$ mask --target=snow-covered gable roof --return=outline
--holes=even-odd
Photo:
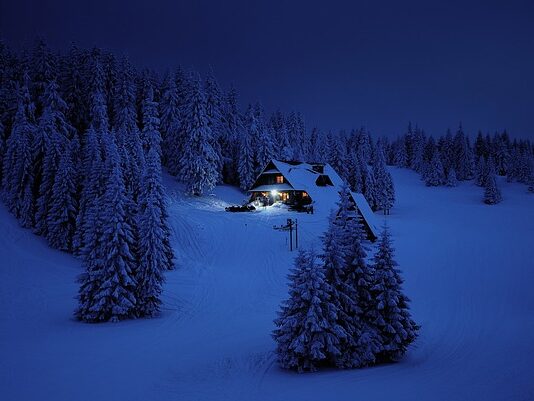
[[[366,222],[370,230],[375,237],[378,238],[379,232],[379,226],[376,217],[368,203],[365,197],[362,193],[351,192],[353,198],[359,211]]]

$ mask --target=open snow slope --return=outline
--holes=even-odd
[[[77,289],[75,279],[80,270],[80,262],[71,256],[49,249],[43,240],[20,227],[2,206],[0,210],[0,399],[4,401],[60,400],[235,400],[534,400],[534,290],[534,197],[525,193],[523,186],[500,182],[505,202],[493,207],[481,204],[481,189],[468,182],[456,188],[425,188],[413,172],[393,169],[398,201],[389,218],[398,258],[406,280],[405,289],[412,300],[413,317],[423,326],[420,338],[401,363],[345,372],[332,370],[300,375],[279,369],[275,361],[270,333],[280,301],[287,296],[286,275],[295,254],[287,251],[286,234],[272,229],[289,217],[298,217],[301,230],[301,245],[320,247],[319,236],[326,224],[324,215],[295,215],[276,209],[247,214],[224,213],[224,205],[242,200],[242,194],[230,187],[217,187],[215,195],[195,200],[180,195],[180,188],[169,179],[170,213],[175,235],[174,244],[178,257],[178,269],[167,274],[163,315],[157,319],[93,325],[79,323],[72,319]]]

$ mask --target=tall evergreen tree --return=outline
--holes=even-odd
[[[250,189],[253,184],[255,179],[254,164],[254,156],[252,146],[252,139],[249,133],[247,131],[242,139],[242,143],[241,150],[239,156],[239,162],[238,166],[239,180],[241,189],[246,190]]]
[[[218,156],[212,146],[213,136],[206,114],[206,110],[205,97],[198,78],[192,85],[191,92],[187,102],[187,110],[184,122],[186,138],[183,154],[180,161],[180,178],[186,184],[187,192],[193,195],[201,195],[206,191],[210,191],[215,185],[218,179]]]
[[[135,316],[136,292],[136,283],[134,277],[136,269],[135,263],[131,248],[134,241],[132,227],[128,224],[126,216],[126,206],[127,200],[123,177],[120,170],[120,159],[114,139],[107,135],[104,139],[108,174],[105,187],[105,191],[101,199],[98,224],[101,228],[101,235],[93,243],[85,259],[86,273],[80,277],[79,307],[75,314],[79,319],[87,322],[118,321]]]
[[[172,175],[177,175],[179,170],[179,163],[181,152],[183,147],[180,112],[180,107],[174,74],[168,73],[164,80],[162,90],[162,97],[159,104],[160,112],[160,127],[163,143],[163,161]]]
[[[205,81],[206,113],[207,121],[212,133],[210,143],[216,155],[217,181],[221,180],[222,176],[223,164],[221,145],[225,132],[226,124],[224,120],[224,106],[222,92],[212,70],[210,71]]]
[[[48,211],[51,204],[55,201],[53,198],[53,188],[61,157],[65,150],[67,143],[67,139],[73,134],[73,128],[66,120],[67,105],[63,100],[59,94],[59,87],[55,81],[50,81],[45,88],[44,99],[44,111],[39,124],[39,133],[42,137],[42,170],[41,174],[35,219],[35,232],[46,237],[48,233]]]
[[[487,177],[488,173],[488,169],[487,164],[484,157],[479,157],[476,163],[475,172],[475,184],[479,186],[484,187]]]
[[[502,200],[502,196],[500,191],[497,185],[496,178],[494,163],[492,158],[490,157],[487,167],[487,175],[485,179],[484,186],[484,203],[491,205],[500,203]]]
[[[341,355],[340,343],[346,340],[348,335],[338,323],[338,310],[336,305],[331,302],[331,287],[326,280],[324,268],[317,264],[315,255],[311,252],[299,251],[299,255],[295,261],[295,266],[289,276],[289,299],[282,304],[281,309],[275,322],[276,328],[273,333],[273,337],[278,345],[276,350],[279,362],[283,368],[298,370],[299,372],[314,371],[321,365],[330,360],[334,360]]]
[[[274,152],[272,139],[269,132],[259,120],[254,108],[250,105],[244,118],[248,135],[251,140],[251,145],[253,153],[254,176],[258,176],[265,166],[274,156]]]
[[[155,157],[149,153],[152,149],[159,159],[150,161],[151,167],[145,166],[143,173],[139,204],[140,209],[139,214],[143,217],[143,211],[149,194],[155,200],[155,206],[160,217],[160,223],[162,247],[164,256],[162,263],[165,269],[172,270],[174,267],[174,253],[170,244],[171,231],[168,222],[168,216],[164,190],[161,180],[162,173],[161,168],[161,135],[159,131],[160,121],[158,117],[157,104],[153,99],[153,94],[150,87],[146,94],[146,98],[143,103],[143,118],[144,124],[143,133],[148,151],[147,158],[147,163],[149,157]],[[143,238],[143,232],[142,222],[139,222],[140,231],[139,236],[142,241]],[[148,195],[146,191],[151,191]]]
[[[373,172],[375,187],[376,210],[384,210],[384,214],[389,214],[389,211],[393,205],[395,198],[393,182],[391,175],[387,170],[385,164],[383,152],[380,144],[377,148],[375,159],[373,166]]]
[[[46,87],[50,81],[56,80],[58,75],[57,64],[57,58],[50,50],[44,40],[41,38],[36,41],[35,47],[31,53],[29,64],[29,72],[31,80],[31,85],[30,90],[32,94],[36,107],[37,114],[40,115],[45,106],[45,99],[44,99]]]
[[[356,151],[352,151],[348,154],[347,169],[347,175],[348,173],[347,181],[351,189],[355,192],[361,193],[363,190],[361,164],[358,158],[358,155]]]
[[[347,341],[341,343],[342,349],[342,354],[336,361],[336,365],[344,367],[360,367],[368,365],[375,361],[375,355],[379,350],[378,335],[369,319],[371,304],[371,284],[372,273],[365,260],[366,254],[361,244],[362,234],[356,208],[350,194],[348,187],[344,186],[340,193],[340,200],[338,204],[338,211],[334,223],[340,231],[340,236],[337,240],[338,245],[342,247],[344,255],[343,267],[339,267],[331,276],[327,274],[327,278],[334,281],[330,282],[338,298],[343,312],[338,315],[346,321],[339,322],[349,335]]]
[[[474,174],[474,155],[469,143],[469,139],[465,135],[463,131],[461,124],[454,139],[454,147],[456,158],[455,168],[456,170],[458,180],[469,180],[473,178]]]
[[[409,345],[416,339],[419,327],[412,319],[409,310],[409,300],[402,291],[402,285],[403,281],[394,258],[394,250],[391,244],[389,229],[385,225],[379,241],[379,246],[374,258],[371,297],[372,295],[372,306],[370,310],[370,316],[380,336],[381,350],[378,356],[378,360],[391,361],[398,361],[405,353]]]
[[[408,157],[406,151],[405,141],[401,138],[395,142],[394,147],[393,163],[395,166],[402,167],[407,167],[408,165]]]
[[[224,120],[226,124],[226,128],[223,133],[220,139],[221,145],[221,154],[223,162],[223,181],[232,184],[239,184],[239,175],[238,170],[240,150],[240,140],[244,132],[244,128],[242,118],[238,106],[238,94],[236,89],[232,87],[226,96],[224,109],[225,115]]]
[[[91,87],[95,89],[91,96],[91,124],[84,137],[81,149],[82,156],[80,166],[81,194],[79,204],[79,210],[76,221],[76,230],[73,240],[73,250],[75,254],[88,256],[87,252],[92,252],[96,246],[92,243],[100,233],[94,231],[98,229],[99,207],[99,200],[103,193],[105,175],[103,150],[101,140],[106,136],[110,135],[106,102],[104,95],[104,89],[103,70],[97,61],[94,67],[95,73],[92,77]]]
[[[79,142],[76,135],[69,143],[65,151],[62,153],[54,183],[52,190],[51,203],[48,209],[47,218],[47,233],[46,237],[50,245],[55,248],[66,251],[72,251],[72,242],[76,226],[76,217],[78,209],[77,192],[77,169],[76,158],[79,151]]]
[[[139,266],[135,275],[137,286],[136,297],[137,301],[136,306],[137,312],[142,316],[155,316],[159,311],[161,302],[160,297],[164,280],[163,271],[169,268],[168,251],[165,241],[169,233],[161,207],[164,201],[161,180],[161,167],[160,156],[156,144],[152,145],[149,150],[143,178],[143,184],[140,199],[139,232],[140,236],[139,247]]]
[[[32,147],[32,139],[35,132],[34,117],[34,107],[29,95],[28,87],[29,77],[25,75],[24,83],[19,92],[18,107],[14,120],[11,134],[7,142],[6,152],[3,161],[3,198],[7,207],[19,220],[23,227],[32,227],[34,220],[34,194],[33,190],[34,178],[34,163]]]
[[[67,106],[66,116],[68,120],[78,132],[83,132],[87,129],[89,122],[89,108],[90,104],[87,100],[87,92],[91,93],[88,83],[84,78],[84,74],[86,74],[86,57],[83,51],[79,49],[76,45],[72,44],[68,54],[64,62],[63,72],[61,78],[62,96]]]
[[[441,185],[445,183],[445,176],[443,168],[440,157],[438,152],[434,152],[433,156],[425,169],[424,178],[426,186],[437,186]]]

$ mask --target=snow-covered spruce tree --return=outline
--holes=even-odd
[[[395,192],[395,188],[394,184],[393,179],[389,171],[386,171],[385,184],[386,193],[385,202],[383,205],[383,209],[385,214],[388,215],[390,214],[390,210],[393,206],[395,202],[396,198]]]
[[[206,114],[205,98],[199,78],[191,82],[191,90],[187,102],[187,110],[184,116],[185,139],[183,155],[180,160],[180,170],[179,177],[186,185],[186,189],[189,194],[198,196],[213,189],[218,179],[218,156],[211,145],[213,138]]]
[[[87,93],[91,93],[88,84],[84,78],[85,69],[86,67],[84,62],[85,56],[84,51],[79,49],[76,45],[72,44],[69,50],[68,54],[63,63],[61,78],[62,97],[67,105],[66,118],[73,126],[77,132],[85,132],[88,125],[89,108],[90,104],[87,100]]]
[[[364,195],[370,206],[373,210],[377,210],[377,199],[375,181],[372,169],[370,169],[364,161],[360,160],[360,168],[362,180],[362,192]]]
[[[164,280],[163,271],[169,269],[168,250],[164,239],[168,237],[169,231],[163,216],[161,206],[164,201],[161,180],[161,166],[160,157],[157,146],[151,146],[148,152],[142,184],[142,191],[140,195],[139,220],[139,265],[136,271],[135,276],[137,286],[136,295],[136,311],[141,316],[154,316],[158,314],[161,302],[160,297]]]
[[[30,55],[28,64],[31,81],[30,91],[35,102],[37,115],[40,115],[45,106],[45,102],[44,98],[47,84],[51,81],[57,79],[58,71],[57,66],[58,64],[56,56],[52,53],[43,39],[38,39],[35,44],[35,46],[32,50]]]
[[[342,367],[360,367],[372,364],[375,360],[375,355],[379,350],[378,335],[370,320],[372,272],[365,262],[366,254],[361,244],[362,233],[359,219],[348,188],[344,186],[340,193],[340,200],[338,204],[338,211],[334,222],[340,231],[339,245],[343,247],[344,257],[344,264],[330,275],[327,269],[327,280],[335,280],[330,283],[338,296],[339,302],[343,311],[339,316],[348,320],[339,322],[349,335],[347,341],[341,343],[342,355],[337,359],[336,364]]]
[[[154,147],[161,159],[161,144],[160,121],[158,113],[158,103],[154,101],[154,94],[153,89],[150,85],[146,90],[145,98],[142,103],[142,119],[143,123],[142,138],[143,148],[147,154],[150,147]]]
[[[273,337],[277,344],[276,351],[280,365],[284,368],[296,370],[300,372],[315,371],[318,367],[338,358],[341,354],[340,343],[346,340],[347,334],[343,328],[338,324],[338,307],[330,301],[332,289],[326,280],[324,268],[317,264],[315,253],[301,250],[289,275],[289,299],[283,302],[275,323],[277,327],[273,332]]]
[[[76,160],[80,145],[76,135],[70,141],[66,149],[62,154],[54,181],[51,198],[52,202],[49,207],[47,215],[47,233],[46,237],[51,247],[66,251],[72,251],[72,242],[76,226],[76,218],[78,210],[77,189],[77,184],[76,180],[78,175]]]
[[[384,226],[380,237],[378,249],[374,257],[371,293],[372,298],[369,317],[378,331],[381,345],[381,349],[377,357],[377,361],[397,361],[401,359],[408,347],[417,337],[419,326],[412,320],[409,309],[409,299],[403,294],[401,273],[394,258],[394,250],[392,246],[388,227]]]
[[[451,168],[448,173],[447,175],[447,179],[446,180],[445,185],[449,187],[455,187],[458,185],[458,181],[456,177],[456,173],[454,168]]]
[[[35,232],[47,238],[48,230],[48,211],[51,204],[55,201],[53,198],[53,190],[54,182],[58,169],[60,159],[65,151],[68,139],[73,132],[73,129],[67,121],[65,115],[67,111],[67,106],[59,94],[59,87],[55,81],[51,81],[46,85],[43,97],[44,109],[38,128],[39,134],[42,138],[43,145],[42,164],[42,171],[39,188],[35,218]]]
[[[269,132],[265,128],[264,124],[257,120],[257,116],[253,107],[250,105],[245,116],[245,127],[247,131],[247,134],[251,141],[251,146],[253,153],[253,165],[254,172],[253,176],[256,177],[273,157],[274,153],[272,139]]]
[[[366,165],[368,165],[370,160],[371,154],[371,139],[369,134],[363,127],[357,131],[355,141],[356,145],[356,149],[358,153],[358,157],[360,161]]]
[[[254,171],[254,158],[252,146],[252,139],[248,131],[246,131],[243,136],[242,141],[239,157],[238,169],[240,186],[242,190],[247,190],[251,187],[254,182],[255,178]]]
[[[135,103],[135,87],[133,79],[133,69],[128,61],[124,58],[119,65],[120,70],[113,90],[114,94],[113,99],[113,110],[114,116],[113,127],[115,132],[119,154],[121,159],[121,168],[124,178],[124,183],[129,201],[127,207],[129,216],[134,216],[136,213],[136,205],[137,197],[140,191],[140,181],[144,165],[144,155],[140,132],[137,125],[137,117]]]
[[[322,135],[317,127],[314,127],[310,132],[307,157],[306,158],[307,161],[316,162],[319,160],[319,156],[320,148],[319,150],[320,138]]]
[[[489,158],[487,169],[487,174],[484,185],[484,203],[491,205],[500,203],[502,200],[502,196],[500,191],[497,185],[496,179],[495,168],[491,157]]]
[[[383,152],[382,148],[378,145],[372,170],[373,172],[375,187],[375,192],[376,210],[383,210],[384,214],[389,214],[389,211],[393,205],[395,197],[393,182],[391,175],[386,169]]]
[[[240,143],[244,130],[242,118],[238,106],[238,94],[235,88],[231,87],[225,98],[225,104],[224,111],[225,115],[224,119],[226,127],[220,139],[221,145],[221,154],[223,161],[223,181],[232,184],[239,184],[239,175],[238,171],[240,148]]]
[[[3,184],[2,197],[9,211],[14,214],[23,227],[32,227],[34,220],[34,196],[33,192],[34,174],[34,163],[32,147],[32,139],[35,131],[34,118],[34,107],[31,102],[28,87],[29,79],[25,73],[24,85],[19,90],[18,106],[16,114],[14,118],[11,135],[7,141],[6,151],[3,161]]]
[[[163,250],[165,257],[163,263],[165,269],[170,270],[174,269],[174,253],[170,243],[171,230],[168,224],[168,216],[164,190],[161,180],[161,157],[162,153],[161,146],[162,141],[159,129],[159,121],[157,109],[157,104],[153,99],[153,93],[150,87],[146,94],[146,98],[143,104],[143,118],[144,124],[143,133],[148,151],[154,150],[159,159],[151,161],[152,165],[148,170],[146,166],[143,173],[140,197],[139,202],[139,215],[142,216],[144,204],[146,202],[148,190],[152,191],[161,220],[160,225],[162,232],[161,238]],[[141,222],[138,222],[140,240],[142,240],[142,229]],[[148,173],[151,177],[146,177]],[[149,155],[147,154],[147,162]]]
[[[407,167],[408,165],[408,157],[406,151],[406,147],[403,138],[399,138],[395,143],[394,147],[393,164],[398,167]]]
[[[206,111],[206,117],[212,133],[210,143],[217,156],[216,158],[217,168],[217,181],[221,181],[222,177],[223,161],[221,153],[221,139],[225,133],[224,108],[222,93],[219,85],[212,70],[210,70],[206,78],[205,83]]]
[[[181,133],[180,114],[178,94],[173,73],[168,73],[164,80],[162,88],[162,96],[159,103],[160,115],[160,127],[163,143],[163,161],[172,175],[177,175],[179,170],[179,160],[183,144]]]
[[[434,151],[433,155],[430,161],[425,169],[424,176],[426,186],[439,186],[445,183],[445,177],[439,154],[437,151]]]
[[[295,160],[301,160],[306,161],[307,150],[306,141],[306,128],[304,118],[300,112],[297,112],[296,117],[296,135],[297,141],[295,145],[295,151],[294,156]]]
[[[410,167],[416,171],[416,172],[421,173],[422,169],[424,165],[423,160],[424,146],[426,138],[424,131],[416,126],[415,131],[414,129],[412,141],[413,154]]]
[[[351,189],[355,192],[361,193],[363,190],[362,179],[361,164],[359,160],[358,161],[358,156],[356,151],[351,151],[348,156],[349,158],[347,163],[348,165],[347,171],[348,175],[347,180]]]
[[[479,186],[484,187],[485,186],[485,182],[487,178],[488,172],[487,164],[484,157],[479,157],[476,163],[475,172],[475,184]]]
[[[290,142],[289,135],[286,123],[286,119],[280,110],[275,111],[270,118],[270,124],[272,128],[273,134],[273,140],[274,156],[279,159],[285,161],[292,160],[293,156],[293,150],[292,146]]]
[[[118,321],[129,318],[135,317],[136,292],[137,288],[134,276],[136,267],[131,248],[134,240],[132,228],[128,223],[126,217],[126,207],[127,200],[123,177],[120,170],[120,159],[114,139],[109,135],[102,138],[105,144],[106,166],[109,175],[106,181],[105,191],[101,199],[98,223],[101,227],[101,234],[92,245],[96,247],[89,251],[85,259],[86,273],[80,277],[79,307],[75,314],[79,319],[88,322]]]
[[[103,137],[110,135],[106,102],[104,95],[103,71],[98,61],[94,66],[94,74],[90,85],[94,90],[91,95],[91,105],[90,109],[91,119],[90,126],[83,139],[81,149],[82,159],[80,164],[81,194],[79,202],[79,210],[76,221],[76,229],[73,240],[73,254],[87,256],[87,251],[92,251],[94,247],[87,241],[94,241],[95,235],[99,235],[94,232],[99,206],[99,199],[103,192],[106,173],[103,162],[103,150],[101,141]]]
[[[474,174],[474,155],[470,145],[468,137],[466,137],[464,133],[461,124],[454,139],[454,149],[456,157],[456,162],[455,167],[457,174],[457,178],[460,180],[469,180],[473,178]]]
[[[438,148],[440,155],[442,164],[445,172],[448,177],[450,170],[455,170],[455,175],[456,177],[455,162],[455,156],[454,152],[453,139],[450,130],[448,130],[446,135],[442,137],[438,140]]]

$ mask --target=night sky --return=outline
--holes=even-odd
[[[364,125],[377,135],[398,135],[404,130],[409,120],[416,122],[429,133],[439,135],[462,122],[468,132],[508,129],[512,136],[534,138],[534,1],[364,1],[210,1],[198,0],[184,1],[96,0],[80,2],[69,0],[1,0],[0,5],[0,37],[17,50],[41,34],[54,49],[66,49],[73,40],[83,47],[98,46],[129,56],[134,64],[162,70],[179,64],[205,72],[211,65],[224,88],[233,82],[240,92],[242,105],[259,99],[269,112],[279,107],[283,110],[301,110],[308,124],[335,130]]]

